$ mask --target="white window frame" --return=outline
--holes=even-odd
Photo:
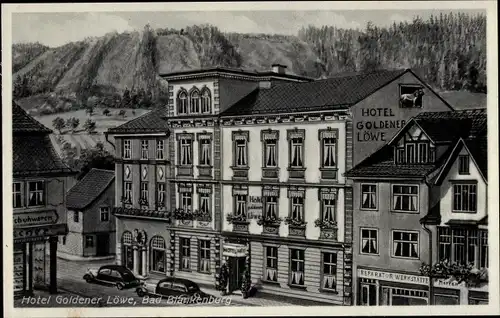
[[[125,139],[127,140],[123,140],[123,159],[131,159],[132,155],[132,141],[129,139]]]
[[[181,138],[179,141],[179,149],[180,153],[179,160],[179,165],[182,166],[192,166],[193,164],[193,157],[192,159],[193,151],[193,140],[188,138]],[[190,157],[186,158],[185,157],[186,155]]]
[[[238,194],[240,195],[234,195],[235,205],[235,211],[234,209],[235,216],[241,215],[246,217],[248,216],[247,213],[248,195],[244,195]],[[242,207],[243,211],[240,211],[239,207]]]
[[[290,248],[290,261],[289,284],[292,286],[305,286],[306,281],[305,278],[305,250],[303,249],[294,248]],[[299,282],[301,277],[302,278],[303,284],[293,283],[292,284],[294,276],[295,275],[297,275]],[[304,257],[302,259],[293,257],[294,251],[301,251],[298,253]],[[298,270],[294,271],[292,266],[296,263],[298,266]],[[300,271],[300,264],[302,264],[302,271]],[[302,273],[300,278],[300,273]]]
[[[322,252],[321,253],[321,288],[322,290],[331,291],[336,291],[337,289],[337,270],[338,254],[334,252],[324,251]],[[329,278],[327,277],[333,277],[334,284],[326,289],[325,285],[325,278]],[[330,273],[328,274],[324,272],[325,266],[329,266],[329,268],[333,267],[334,270],[334,274]],[[334,255],[335,263],[332,263],[330,258],[329,262],[325,262],[325,257],[326,255],[330,255],[330,256]]]
[[[210,114],[211,112],[211,94],[209,89],[207,88],[203,88],[200,96],[201,106],[201,113],[204,114]]]
[[[193,196],[192,192],[179,192],[181,208],[185,211],[189,211],[188,210],[192,211],[193,203]],[[191,202],[188,204],[186,203]]]
[[[180,237],[179,244],[179,259],[180,263],[179,266],[179,270],[184,271],[191,271],[191,239],[189,238],[184,237]],[[187,256],[185,253],[186,249],[187,251]],[[189,244],[183,244],[187,242]]]
[[[290,215],[293,220],[302,221],[304,221],[305,215],[304,216],[305,208],[304,210],[305,203],[305,199],[306,198],[297,196],[295,197],[291,197],[290,200],[291,210]],[[296,212],[296,208],[298,212],[300,217],[295,217],[294,214],[295,210]],[[299,202],[293,202],[296,201],[302,201],[301,203]]]
[[[210,251],[211,245],[211,241],[209,240],[200,239],[198,240],[199,248],[199,257],[198,272],[206,274],[210,274],[211,272],[211,249]],[[208,253],[208,257],[207,259],[207,255]]]
[[[409,213],[418,214],[419,212],[419,205],[420,196],[419,198],[420,186],[417,184],[391,184],[391,210],[392,212],[405,213]],[[395,207],[395,202],[396,198],[395,197],[394,188],[395,186],[406,187],[416,187],[417,189],[416,198],[416,209],[414,210],[397,210]],[[408,196],[410,197],[415,195],[413,194],[399,194],[397,195],[404,196]]]
[[[31,180],[27,182],[27,207],[31,207],[29,208],[36,207],[45,206],[46,204],[46,184],[45,180]],[[39,194],[41,194],[41,202],[37,199],[35,204],[30,204],[30,201],[31,193],[35,194],[37,198],[39,198]],[[36,186],[34,191],[30,191],[30,184],[33,184],[31,183],[37,184],[37,186],[40,182],[42,184],[42,188],[40,189]]]
[[[189,114],[189,110],[188,95],[186,91],[185,90],[181,90],[178,94],[177,101],[178,105],[177,106],[177,113],[180,115],[185,115]]]
[[[156,158],[156,159],[163,160],[164,158],[164,140],[157,140]]]
[[[239,139],[234,141],[235,145],[235,166],[238,167],[247,167],[248,165],[248,144],[247,140],[243,140]]]
[[[337,164],[337,139],[335,138],[321,138],[321,145],[322,149],[321,156],[321,166],[322,168],[331,169],[336,169],[338,165]],[[329,162],[326,162],[325,157],[328,148],[333,148],[331,152],[331,156],[328,161]]]
[[[133,196],[133,186],[132,182],[126,181],[124,183],[124,197],[130,201],[131,202],[132,202]],[[127,186],[131,185],[130,186],[130,187]]]
[[[452,195],[452,213],[471,213],[473,214],[478,212],[477,206],[478,204],[478,194],[477,187],[478,189],[477,183],[473,182],[464,182],[462,183],[458,181],[456,182],[452,182],[452,186],[453,190]],[[466,186],[468,189],[468,209],[464,209],[464,197],[465,199],[464,190]],[[456,202],[457,194],[461,203],[460,204],[462,209],[457,209]],[[473,209],[471,209],[471,198],[474,198],[474,202]],[[457,193],[457,187],[460,187],[460,191]],[[470,191],[472,187],[474,191]]]
[[[149,157],[149,140],[141,140],[141,159],[148,159]]]
[[[201,95],[197,88],[189,94],[189,110],[190,114],[197,114],[201,113]],[[195,94],[197,94],[197,97],[194,97]]]
[[[199,210],[205,212],[203,213],[207,213],[211,214],[211,197],[212,197],[211,193],[198,193],[199,203]],[[205,204],[208,210],[203,210],[202,208]],[[204,200],[205,202],[205,203],[203,202]]]
[[[360,202],[360,210],[377,211],[378,209],[378,185],[375,183],[361,183],[360,186],[360,191],[361,195]],[[364,195],[365,193],[368,195],[373,194],[374,196],[374,203],[375,207],[365,207],[363,206],[364,200]],[[374,187],[374,192],[368,191],[369,192],[364,192],[363,189],[364,186]]]
[[[24,190],[24,186],[23,182],[13,182],[13,208],[15,209],[19,208],[23,208],[25,206],[23,188]],[[20,198],[20,205],[18,206],[15,205],[16,201],[16,196],[17,194]],[[16,191],[16,185],[19,185],[19,191]]]
[[[359,245],[360,250],[360,254],[365,255],[380,255],[379,244],[379,229],[377,228],[361,227],[360,230],[360,247]],[[363,252],[363,244],[365,239],[368,240],[368,245],[370,241],[375,241],[375,245],[376,253],[367,252]],[[363,235],[363,231],[375,231],[375,238],[371,237],[371,235],[367,236],[369,237],[364,237]],[[372,232],[368,232],[369,234]]]
[[[100,213],[100,222],[109,222],[110,220],[110,207],[106,207],[108,206],[104,207],[100,207],[99,209]],[[106,215],[105,219],[104,220],[103,216]]]
[[[212,145],[211,139],[205,138],[199,140],[199,150],[200,148],[199,155],[199,165],[202,166],[211,166],[212,162],[211,148],[212,150],[211,143]],[[202,157],[205,152],[207,155],[206,157]]]
[[[148,200],[149,194],[149,186],[148,182],[141,182],[141,194],[140,198],[143,200],[145,200],[150,201]]]
[[[396,230],[391,230],[391,235],[390,239],[391,243],[391,255],[393,258],[408,259],[419,259],[420,257],[420,234],[418,231],[408,230],[394,229]],[[394,237],[394,233],[397,233],[395,232],[410,234],[416,234],[417,238],[416,244],[417,244],[416,250],[417,256],[413,257],[414,256],[402,256],[396,255],[396,250]],[[409,241],[399,240],[397,241],[403,244],[414,244],[415,241]]]
[[[269,282],[278,282],[278,259],[279,257],[278,252],[278,248],[279,247],[275,246],[264,245],[264,260],[265,262],[264,267],[263,280]],[[271,250],[275,250],[276,252],[275,256],[269,254],[269,251],[273,251]],[[276,280],[271,279],[270,281],[268,278],[268,274],[272,277],[276,277]],[[269,266],[269,263],[271,263],[271,266]]]
[[[157,203],[161,203],[165,204],[166,202],[166,187],[165,183],[159,182],[157,184]]]
[[[303,137],[299,137],[297,138],[290,138],[289,141],[290,152],[289,153],[289,167],[293,169],[294,168],[304,168],[304,139]],[[298,153],[300,154],[298,160],[300,163],[295,164],[293,163],[294,159],[295,148],[299,148]]]
[[[322,198],[321,201],[321,219],[324,221],[336,221],[337,215],[336,217],[337,207],[336,209],[337,203],[337,198],[333,199],[326,199]],[[330,218],[327,212],[330,209],[331,212],[332,210],[332,216],[331,216],[333,219]],[[333,201],[333,204],[330,202]]]
[[[264,212],[265,217],[273,217],[272,213],[270,213],[273,209],[274,211],[274,217],[278,218],[278,204],[279,198],[275,196],[264,196],[264,206],[265,210]]]
[[[278,155],[277,157],[278,149],[278,141],[275,139],[267,139],[263,141],[264,151],[264,167],[267,168],[277,168],[278,166]],[[270,161],[274,161],[274,164],[270,164]],[[271,156],[272,158],[269,157]]]

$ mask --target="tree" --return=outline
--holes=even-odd
[[[95,110],[94,111],[94,106],[90,105],[86,108],[86,113],[90,115],[88,116],[92,116],[93,115]]]
[[[78,163],[77,154],[77,148],[70,143],[68,142],[64,142],[64,143],[61,149],[62,149],[62,156],[63,162],[72,168],[77,168]]]
[[[78,170],[80,170],[79,176],[77,177],[79,180],[85,176],[90,170],[94,168],[110,170],[114,170],[115,165],[114,160],[114,156],[104,148],[103,142],[98,142],[95,147],[86,149],[82,149],[80,157],[78,160]]]
[[[124,119],[126,115],[126,111],[123,109],[118,112],[118,116],[122,116]]]
[[[57,130],[58,130],[60,134],[62,134],[62,130],[65,126],[66,125],[64,119],[60,117],[56,117],[52,122],[53,127]]]
[[[109,116],[110,112],[111,111],[107,108],[103,110],[103,115],[105,116]]]
[[[78,118],[72,117],[67,120],[66,125],[67,127],[71,128],[72,132],[73,133],[74,133],[76,129],[79,125],[80,124],[80,120]]]
[[[92,119],[87,119],[83,126],[84,129],[90,134],[94,133],[94,132],[96,128],[96,122],[91,120]]]

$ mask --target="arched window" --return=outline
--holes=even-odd
[[[166,273],[166,246],[164,238],[160,236],[155,236],[150,240],[151,250],[150,248],[151,254],[151,271]]]
[[[201,102],[201,112],[204,113],[210,113],[211,111],[211,96],[210,91],[208,88],[204,88],[202,91]]]
[[[134,263],[133,254],[132,242],[133,238],[132,237],[132,233],[128,231],[127,231],[123,233],[122,238],[122,265],[123,265],[128,268],[128,269],[133,270]]]
[[[190,113],[199,113],[200,111],[200,96],[199,92],[196,88],[191,92],[190,99]]]
[[[187,93],[185,90],[181,90],[178,94],[177,102],[178,106],[178,114],[187,114],[188,112],[188,102]]]

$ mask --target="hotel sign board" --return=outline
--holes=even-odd
[[[21,213],[17,213],[13,215],[13,227],[16,228],[31,226],[36,226],[53,224],[57,223],[58,219],[58,215],[56,210],[43,210],[45,211],[25,212]]]
[[[223,256],[234,257],[245,257],[247,254],[248,249],[246,245],[234,244],[224,244],[223,247]]]
[[[425,285],[429,285],[429,277],[414,275],[398,273],[386,272],[373,270],[363,269],[358,268],[357,273],[360,278],[374,279],[394,282],[416,284]]]

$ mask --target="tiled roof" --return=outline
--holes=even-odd
[[[465,142],[473,158],[481,172],[486,180],[488,179],[488,165],[487,158],[488,160],[487,151],[488,147],[487,142],[487,134],[471,139],[466,140]]]
[[[429,211],[427,215],[420,219],[420,223],[433,224],[437,225],[441,223],[440,206],[439,204],[434,205]]]
[[[165,120],[166,114],[166,110],[162,109],[158,109],[149,112],[141,116],[131,120],[119,126],[109,129],[107,133],[116,133],[127,132],[125,133],[135,132],[139,133],[144,132],[164,132],[168,131],[167,125],[167,121]]]
[[[258,88],[236,103],[220,115],[222,116],[233,116],[257,114],[269,114],[303,112],[339,109],[347,108],[357,103],[400,76],[409,70],[380,70],[372,72],[341,74],[331,78],[310,82],[282,84],[273,86],[270,88]]]
[[[84,209],[100,196],[108,187],[114,179],[115,172],[111,170],[96,169],[94,168],[87,173],[84,178],[69,190],[66,196],[67,203],[66,204],[67,208],[74,209]]]
[[[40,133],[49,134],[53,132],[50,129],[46,127],[29,115],[14,101],[12,101],[12,129],[13,133]]]
[[[44,134],[42,135],[19,135],[13,134],[13,173],[15,176],[20,175],[29,175],[47,173],[72,173],[73,171],[63,163],[61,159],[56,152],[50,140],[49,135]]]

